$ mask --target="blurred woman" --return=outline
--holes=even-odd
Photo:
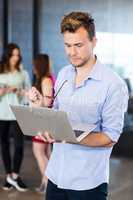
[[[21,164],[22,164],[24,148],[24,138],[22,133],[11,110],[9,105],[11,104],[16,105],[21,104],[24,99],[26,88],[28,89],[30,86],[30,82],[28,78],[28,75],[26,71],[22,69],[21,60],[22,60],[21,55],[20,49],[18,45],[13,43],[9,43],[11,44],[8,44],[3,53],[2,58],[0,64],[0,130],[1,146],[2,158],[4,165],[6,176],[5,183],[3,187],[4,190],[9,190],[13,187],[20,191],[26,191],[27,189],[26,185],[23,182],[19,175]],[[12,131],[12,135],[14,140],[14,152],[13,157],[11,156],[10,147],[10,131]]]
[[[46,107],[52,107],[54,91],[54,79],[51,73],[50,68],[50,63],[49,56],[45,54],[41,54],[37,55],[33,62],[33,72],[35,76],[34,86],[32,89],[33,91],[34,89],[34,87],[42,94],[43,100],[43,106]],[[47,185],[47,178],[45,175],[45,171],[51,152],[51,144],[44,142],[42,138],[41,140],[41,136],[36,136],[32,138],[33,144],[33,152],[37,161],[42,178],[40,186],[36,190],[41,193],[43,193],[44,192]]]

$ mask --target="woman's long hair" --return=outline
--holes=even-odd
[[[9,62],[11,57],[12,57],[12,52],[13,54],[14,49],[18,49],[20,53],[20,50],[20,49],[18,45],[14,43],[9,43],[6,47],[3,53],[0,63],[0,73],[5,73],[10,72],[10,68],[11,70]],[[20,71],[20,64],[22,59],[21,54],[19,54],[19,59],[15,66],[16,70]]]
[[[48,55],[46,54],[38,54],[33,61],[33,66],[34,66],[33,68],[35,77],[34,78],[33,85],[42,93],[41,85],[42,81],[45,78],[43,77],[47,77],[51,76],[50,67],[50,60]]]

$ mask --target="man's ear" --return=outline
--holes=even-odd
[[[93,37],[92,42],[93,44],[93,48],[95,48],[97,43],[97,38],[95,37]]]

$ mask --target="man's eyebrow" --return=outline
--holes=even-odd
[[[73,44],[77,46],[78,45],[82,45],[83,43],[84,42],[80,42]]]
[[[83,42],[73,43],[75,44],[70,44],[66,42],[64,44],[69,46],[73,46],[74,45],[75,46],[83,44]]]

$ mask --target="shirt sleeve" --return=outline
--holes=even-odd
[[[128,91],[127,87],[125,83],[121,83],[121,84],[112,85],[108,90],[107,95],[107,97],[104,103],[102,111],[102,132],[103,132],[109,136],[112,141],[117,142],[119,138],[123,128],[124,122],[124,116],[127,110],[128,102],[129,94],[128,96]]]

